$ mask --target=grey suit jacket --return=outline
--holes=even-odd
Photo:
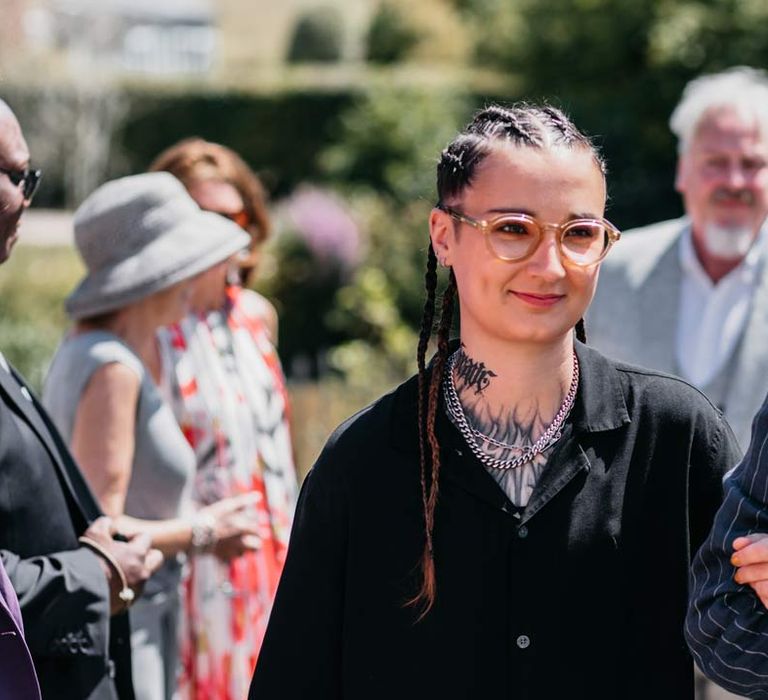
[[[690,224],[686,218],[664,222],[627,232],[602,264],[596,295],[586,317],[588,341],[605,354],[628,362],[671,373],[676,371],[676,333],[679,312],[682,274],[679,249],[681,236]],[[755,292],[735,366],[736,370],[725,400],[724,411],[743,449],[748,445],[752,420],[768,391],[768,276],[763,272]]]

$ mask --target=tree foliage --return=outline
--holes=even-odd
[[[415,62],[439,64],[443,67],[452,64],[463,64],[470,54],[471,40],[464,27],[461,16],[447,0],[421,0],[417,3],[407,0],[383,0],[373,17],[368,31],[366,43],[366,57],[369,62],[381,64],[393,64],[399,62]]]
[[[338,9],[331,6],[322,6],[309,10],[298,19],[290,45],[287,58],[289,62],[295,63],[310,62],[336,62],[341,58],[343,38],[343,20]]]
[[[768,4],[760,0],[645,0],[636,3],[619,0],[519,0],[515,4],[499,0],[454,0],[467,19],[476,27],[475,60],[480,64],[519,75],[522,98],[545,99],[565,107],[581,128],[597,136],[614,174],[608,177],[611,196],[610,215],[624,228],[679,214],[681,209],[673,184],[675,145],[667,127],[668,118],[686,82],[697,75],[740,64],[762,67],[768,63],[768,34],[763,30],[768,20]]]

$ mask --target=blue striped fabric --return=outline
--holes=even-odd
[[[685,628],[686,638],[692,653],[701,670],[716,683],[735,693],[753,698],[768,698],[768,612],[750,586],[737,584],[733,579],[735,568],[729,561],[733,551],[732,543],[737,537],[752,533],[768,533],[768,398],[753,421],[751,444],[741,463],[725,478],[725,500],[716,516],[712,530],[694,560],[691,576],[692,592]]]

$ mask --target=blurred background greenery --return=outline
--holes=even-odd
[[[583,129],[595,136],[609,163],[609,218],[622,229],[681,214],[681,206],[673,188],[675,145],[666,123],[686,81],[701,73],[740,64],[764,67],[768,61],[768,4],[763,0],[288,0],[169,0],[164,3],[117,0],[0,0],[0,94],[20,115],[35,161],[47,173],[35,206],[70,209],[105,178],[142,171],[160,150],[184,136],[199,135],[234,147],[261,174],[273,198],[276,232],[265,254],[257,287],[275,302],[281,317],[280,350],[294,395],[297,444],[301,467],[305,470],[335,423],[411,372],[421,304],[427,215],[434,201],[434,165],[440,150],[474,109],[489,101],[547,100],[565,108]],[[60,303],[79,275],[79,263],[67,248],[20,248],[0,273],[0,347],[37,385],[65,323]]]

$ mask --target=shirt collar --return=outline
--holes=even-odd
[[[739,277],[745,282],[750,283],[756,280],[763,260],[767,234],[768,223],[764,223],[746,255],[739,265],[729,272],[721,281]],[[684,274],[691,275],[698,281],[705,283],[709,288],[714,286],[711,280],[705,271],[694,249],[692,237],[692,228],[690,223],[684,228],[679,249],[680,253],[680,263]]]
[[[575,348],[580,367],[579,387],[572,415],[573,424],[578,432],[596,432],[607,431],[619,428],[630,421],[619,371],[611,361],[589,346],[576,341]]]

